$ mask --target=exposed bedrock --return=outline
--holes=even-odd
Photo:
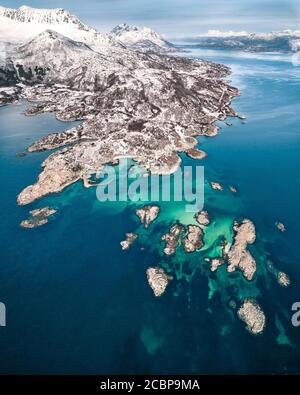
[[[255,242],[256,238],[255,226],[254,226],[253,222],[248,219],[244,219],[241,223],[235,222],[233,227],[235,234],[234,242],[230,249],[228,253],[228,264],[227,271],[232,272],[239,268],[247,280],[252,280],[253,277],[256,271],[256,262],[247,248],[248,244],[252,244]]]
[[[266,318],[264,313],[259,304],[253,299],[249,298],[244,300],[241,306],[237,312],[238,316],[241,320],[245,322],[247,330],[251,333],[255,335],[261,334],[264,330],[266,323]]]
[[[188,225],[187,229],[187,233],[183,239],[182,238],[182,243],[185,251],[189,253],[194,252],[197,250],[202,248],[204,244],[203,240],[204,234],[203,230],[198,226],[196,225]]]
[[[172,281],[172,277],[166,274],[162,268],[156,267],[149,267],[147,270],[147,276],[148,282],[154,293],[155,297],[160,297],[165,291],[168,284],[171,279]]]
[[[151,223],[157,218],[160,211],[160,207],[155,205],[147,205],[140,208],[136,209],[136,214],[139,218],[141,222],[144,226],[146,228],[148,228]]]
[[[24,228],[35,228],[41,226],[49,222],[48,218],[57,212],[57,210],[46,206],[46,207],[35,209],[31,211],[30,212],[30,216],[29,218],[22,221],[21,220],[20,226]]]
[[[120,242],[120,243],[122,250],[128,250],[130,247],[138,237],[138,235],[134,233],[126,233],[126,239]]]
[[[180,238],[181,235],[184,230],[184,226],[180,224],[174,224],[170,229],[168,233],[164,234],[161,238],[161,240],[165,241],[165,245],[164,252],[167,255],[174,255],[179,244]]]

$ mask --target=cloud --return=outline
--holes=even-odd
[[[41,7],[62,7],[71,11],[85,22],[98,28],[102,31],[110,30],[114,25],[124,22],[137,25],[147,25],[170,37],[189,35],[202,33],[210,29],[227,30],[245,30],[254,31],[281,30],[287,28],[299,28],[300,5],[299,0],[221,0],[84,0],[3,0],[4,5],[11,7],[17,7],[26,3],[30,6]]]

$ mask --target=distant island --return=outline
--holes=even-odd
[[[252,52],[296,52],[300,47],[300,30],[287,30],[275,32],[259,33],[249,33],[245,31],[238,32],[232,31],[225,31],[211,30],[206,33],[184,38],[179,41],[201,48],[220,49],[228,49]]]

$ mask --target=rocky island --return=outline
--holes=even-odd
[[[172,277],[167,275],[162,268],[156,267],[149,267],[147,270],[147,276],[148,282],[153,291],[155,296],[158,297],[162,295],[165,291],[168,284],[171,279],[172,281]]]
[[[165,255],[174,255],[179,244],[180,237],[184,229],[184,226],[180,224],[174,224],[170,229],[168,233],[164,234],[161,238],[161,240],[165,241],[165,246],[164,251]]]
[[[277,280],[279,284],[283,287],[287,287],[289,286],[291,282],[289,276],[285,273],[281,271],[280,270],[277,274]]]
[[[139,236],[134,233],[126,233],[126,239],[120,242],[120,243],[122,250],[128,250],[133,243],[138,237]]]
[[[141,222],[144,226],[146,228],[157,218],[160,211],[160,207],[159,206],[151,205],[147,205],[143,207],[136,209],[136,214],[139,218]]]
[[[209,215],[207,211],[201,210],[203,211],[198,212],[195,216],[196,221],[201,225],[206,226],[210,224],[210,219]]]
[[[196,225],[188,225],[187,229],[187,233],[185,237],[183,238],[182,243],[185,251],[189,253],[194,252],[197,250],[202,248],[204,244],[203,240],[204,234],[203,230],[198,226]]]
[[[275,224],[275,225],[279,231],[280,230],[281,232],[285,232],[286,230],[286,229],[285,225],[281,222],[277,221]]]
[[[255,226],[254,226],[253,222],[248,219],[244,219],[240,224],[238,222],[234,222],[233,229],[235,233],[235,237],[234,242],[229,251],[228,256],[228,264],[227,271],[232,272],[239,268],[247,280],[252,280],[253,277],[256,271],[256,263],[250,252],[247,249],[248,244],[252,244],[255,242],[256,238]]]
[[[224,188],[223,187],[219,182],[211,182],[210,184],[212,188],[212,189],[216,190],[223,191]]]
[[[30,212],[31,217],[25,220],[21,221],[20,226],[24,228],[35,228],[41,226],[49,222],[48,218],[57,212],[58,211],[54,209],[47,206],[42,208],[35,209],[31,211]]]
[[[220,257],[215,257],[217,258],[205,258],[205,261],[210,263],[211,265],[210,270],[213,272],[217,270],[219,266],[223,265],[225,262],[225,260],[224,259]]]
[[[237,313],[239,318],[246,323],[246,327],[249,332],[255,335],[262,334],[266,324],[266,320],[265,315],[263,311],[259,305],[254,299],[248,298],[242,304]]]

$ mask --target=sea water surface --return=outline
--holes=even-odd
[[[291,325],[291,305],[300,299],[299,225],[300,221],[299,199],[300,195],[300,67],[293,66],[287,54],[246,54],[230,51],[208,51],[195,49],[188,55],[227,64],[232,68],[231,83],[241,90],[241,95],[233,100],[234,109],[248,118],[243,124],[239,119],[229,119],[233,126],[220,122],[220,134],[214,138],[199,138],[199,146],[209,154],[201,163],[205,168],[206,181],[219,181],[226,187],[224,193],[213,191],[206,184],[205,205],[215,222],[206,234],[206,251],[188,256],[181,251],[172,259],[164,258],[159,238],[173,221],[179,220],[186,224],[193,222],[193,214],[186,213],[180,204],[162,202],[160,218],[146,231],[142,230],[134,213],[136,204],[102,203],[97,200],[95,188],[85,189],[79,181],[58,195],[49,196],[23,208],[16,204],[17,193],[35,180],[48,153],[37,153],[18,156],[34,140],[47,133],[66,129],[74,124],[58,122],[51,113],[26,118],[22,113],[27,104],[0,107],[0,154],[1,188],[0,233],[0,302],[6,303],[7,327],[0,327],[0,373],[125,373],[165,374],[190,373],[295,373],[300,371],[300,328]],[[245,217],[253,219],[257,230],[257,241],[253,250],[258,264],[258,277],[251,285],[238,273],[230,277],[223,266],[214,274],[204,265],[203,256],[213,256],[217,249],[215,240],[222,236],[232,237],[232,220]],[[267,326],[262,336],[252,336],[228,305],[231,298],[238,302],[247,296],[256,297],[267,315]],[[146,280],[146,269],[159,263],[174,276],[162,298],[155,298]],[[28,217],[29,209],[51,205],[59,210],[46,226],[32,230],[19,228],[20,221]],[[270,259],[276,268],[287,273],[292,281],[290,288],[282,288],[265,266]],[[129,230],[140,233],[140,240],[127,251],[122,251],[119,244]],[[275,226],[276,221],[284,222],[288,231],[281,233]],[[200,163],[183,156],[183,164],[195,165]],[[238,194],[233,196],[228,190],[229,185],[237,186]]]

